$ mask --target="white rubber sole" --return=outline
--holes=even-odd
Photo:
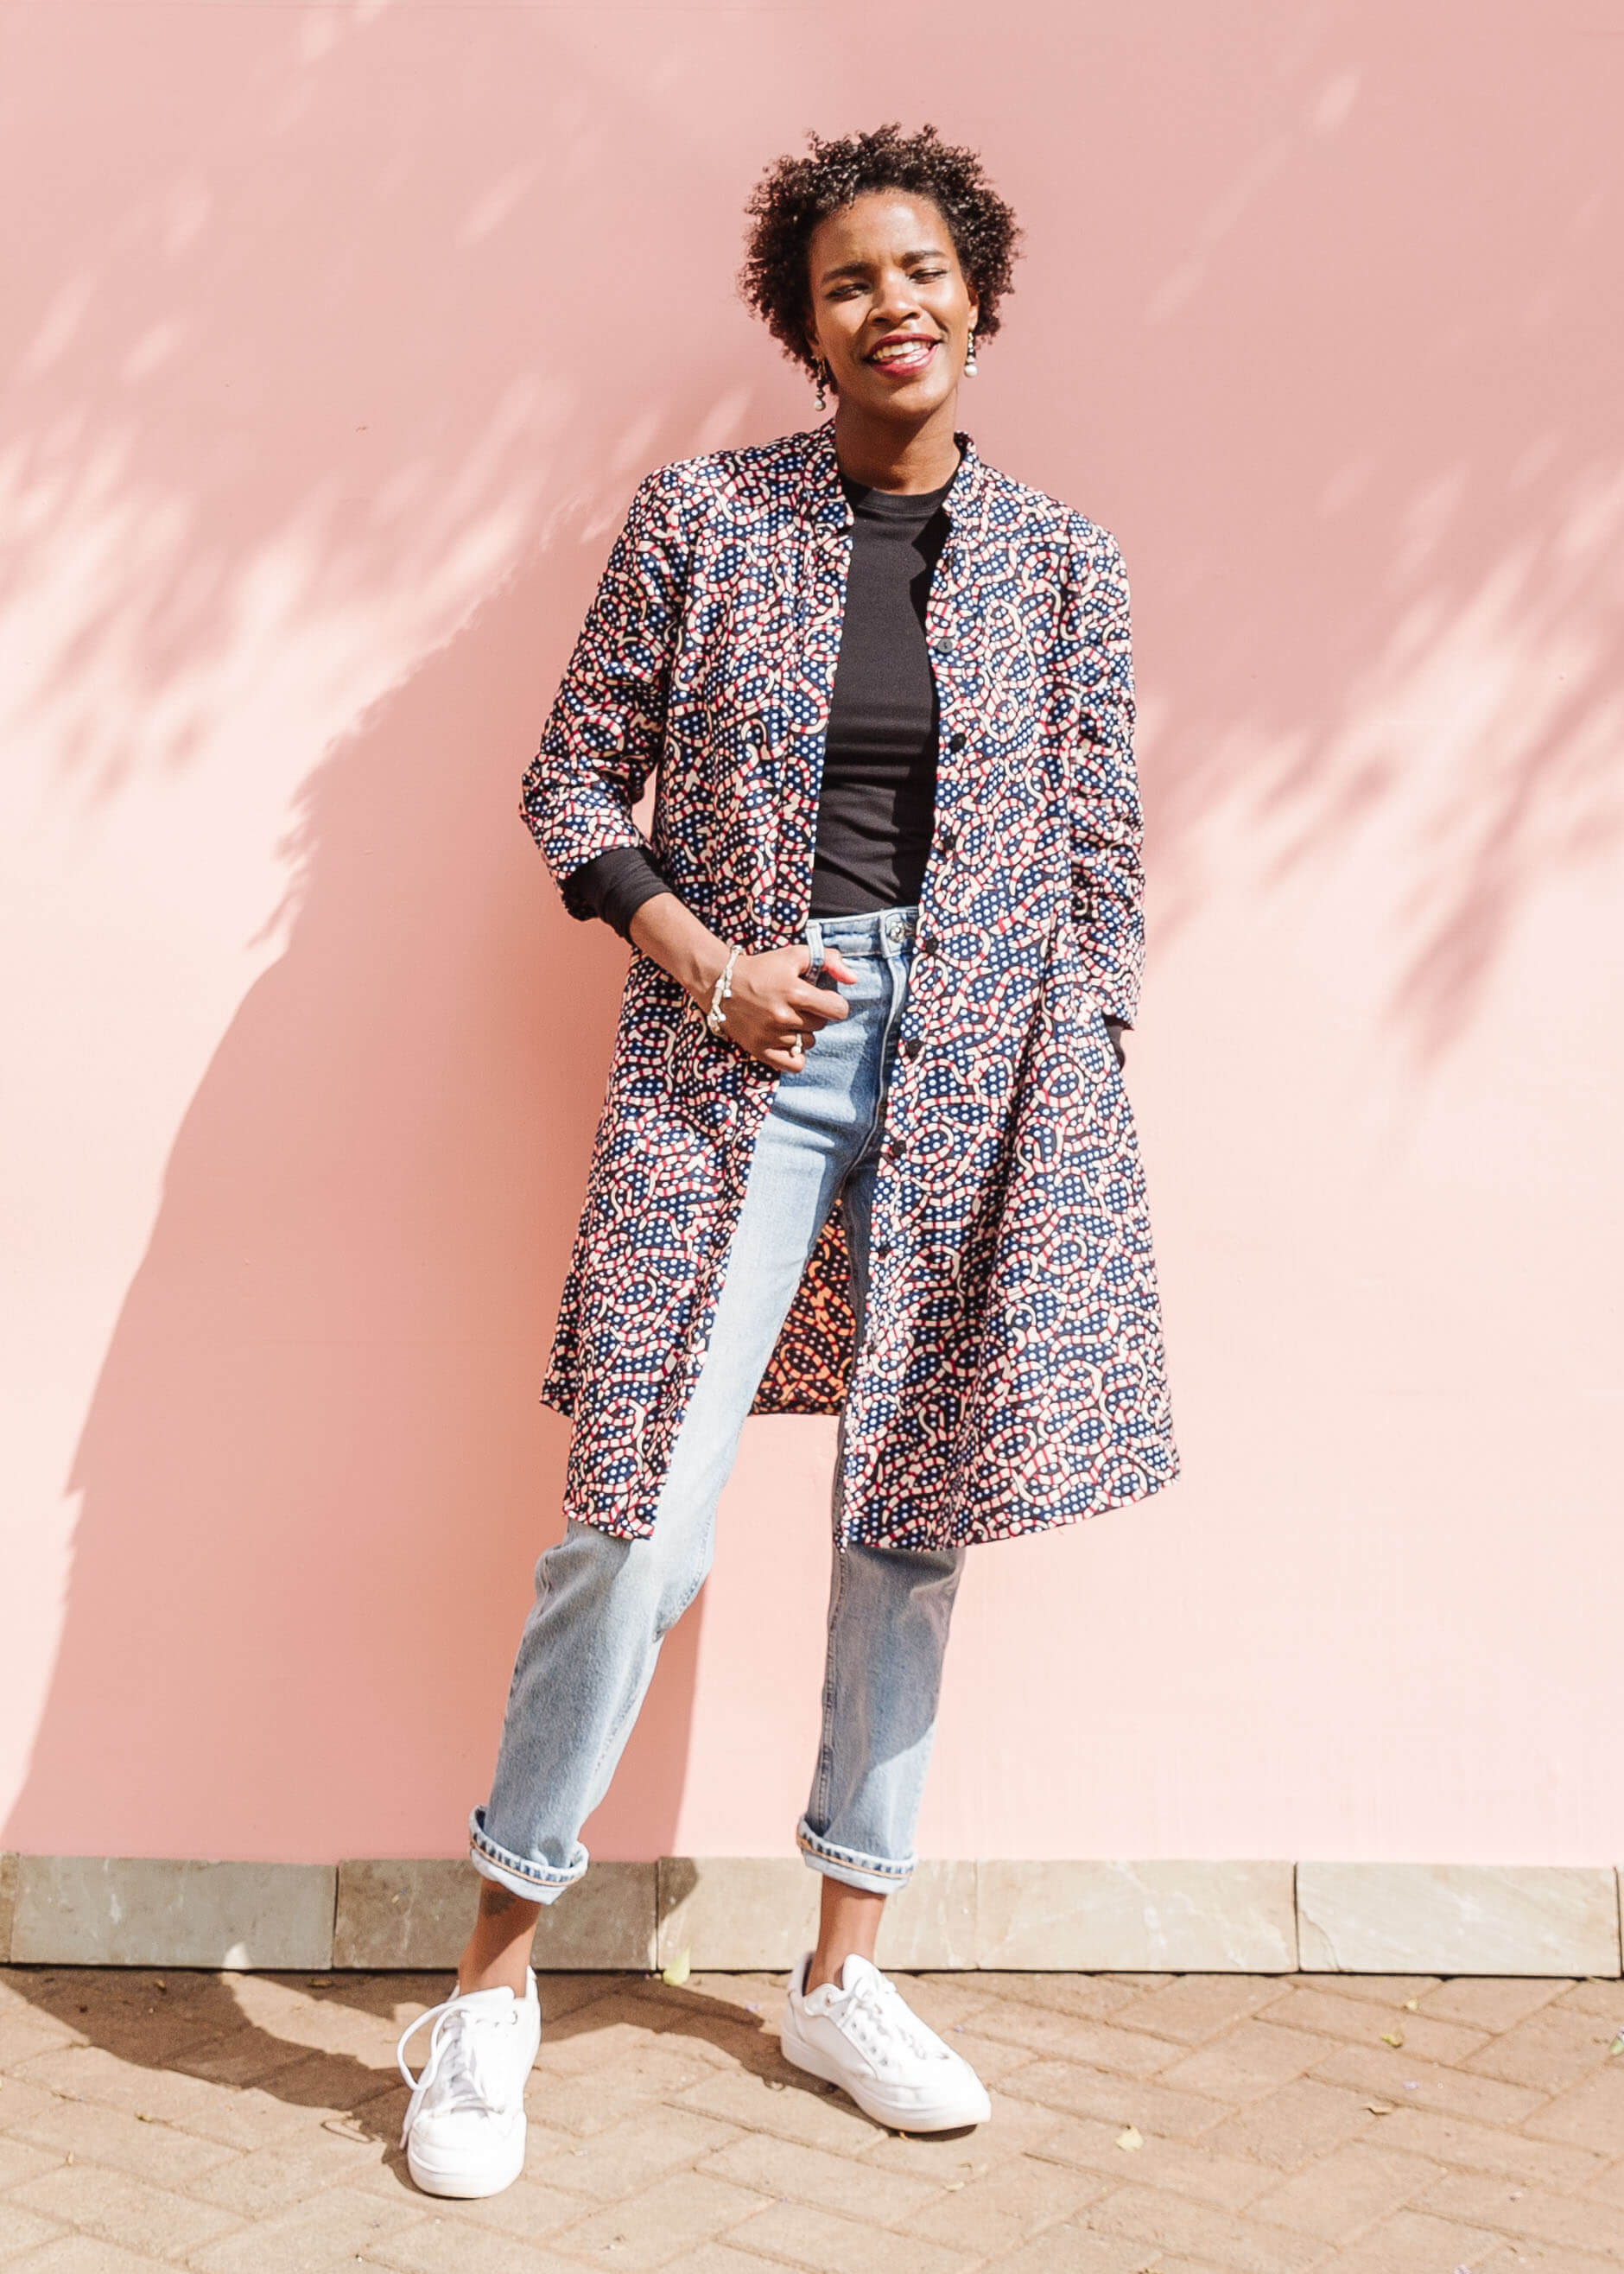
[[[475,2169],[436,2163],[431,2155],[419,2155],[413,2142],[409,2142],[407,2156],[409,2172],[417,2188],[428,2195],[447,2198],[472,2199],[495,2195],[516,2182],[524,2169],[526,2135],[522,2127],[515,2148],[499,2162],[493,2160]]]
[[[969,2128],[990,2119],[990,2103],[977,2082],[978,2099],[930,2108],[902,2107],[890,2104],[868,2079],[850,2079],[832,2059],[805,2041],[791,2025],[781,2030],[781,2047],[786,2059],[799,2068],[841,2089],[869,2119],[891,2129],[913,2133],[930,2133]]]

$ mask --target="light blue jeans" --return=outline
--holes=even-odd
[[[715,1507],[733,1465],[741,1432],[813,1247],[837,1199],[844,1208],[860,1335],[868,1282],[871,1210],[883,1105],[907,984],[917,910],[906,907],[808,923],[814,979],[832,946],[860,975],[840,989],[849,1015],[823,1028],[801,1073],[782,1077],[759,1136],[703,1368],[678,1434],[650,1537],[625,1540],[569,1519],[563,1540],[538,1560],[536,1600],[520,1640],[490,1801],[470,1817],[471,1858],[481,1874],[529,1900],[550,1903],[588,1868],[579,1828],[605,1793],[651,1679],[662,1638],[696,1595],[712,1561]],[[886,1894],[906,1884],[914,1868],[914,1834],[936,1714],[942,1667],[964,1550],[913,1552],[838,1543],[841,1463],[836,1455],[835,1532],[820,1750],[797,1841],[811,1868],[858,1888]]]

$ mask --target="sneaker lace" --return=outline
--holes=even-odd
[[[864,2052],[883,2064],[894,2059],[901,2052],[919,2059],[937,2059],[948,2057],[948,2050],[912,2010],[888,1978],[876,1972],[864,1975],[843,1999],[839,2017],[842,2027],[848,2029]]]
[[[440,2110],[447,2112],[466,2110],[498,2113],[505,2104],[500,2075],[492,2060],[499,2030],[518,2026],[521,2011],[516,2000],[503,2018],[471,2013],[459,1994],[425,2013],[404,2031],[397,2045],[397,2066],[412,2095],[402,2127],[402,2143],[403,2147],[412,2122],[429,2093],[438,2086]],[[417,2031],[432,2022],[425,2067],[415,2079],[405,2059],[407,2044]]]

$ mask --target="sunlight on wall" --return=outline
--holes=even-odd
[[[64,0],[12,37],[27,93],[4,152],[18,354],[0,425],[0,893],[9,1283],[0,1623],[0,1844],[91,1853],[306,1856],[453,1853],[485,1778],[532,1558],[555,1532],[565,1427],[535,1403],[626,964],[612,937],[565,919],[515,815],[518,779],[632,486],[650,465],[810,423],[811,395],[735,302],[743,199],[763,161],[817,124],[927,117],[983,147],[1027,233],[1017,291],[963,412],[984,455],[1116,530],[1132,574],[1150,871],[1151,975],[1129,1068],[1151,1179],[1185,1478],[1151,1508],[976,1557],[965,1590],[923,1837],[933,1853],[1615,1859],[1624,1831],[1607,1620],[1617,1597],[1619,945],[1624,703],[1617,48],[1575,11],[1413,7],[1038,7],[990,25],[975,9],[352,8],[109,11]],[[828,1425],[756,1423],[725,1502],[719,1570],[671,1645],[620,1781],[588,1836],[599,1855],[780,1853],[805,1792],[823,1626]]]

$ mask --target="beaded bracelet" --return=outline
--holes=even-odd
[[[720,1035],[726,1031],[726,1015],[723,1006],[733,992],[731,980],[733,967],[743,949],[735,944],[731,947],[723,968],[713,988],[710,1007],[705,1015],[707,1027],[712,1035]]]

